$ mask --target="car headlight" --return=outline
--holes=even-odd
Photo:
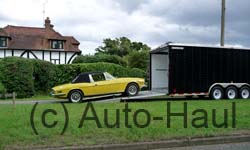
[[[145,81],[143,80],[139,80],[140,85],[141,84],[144,84]]]
[[[51,93],[51,95],[55,94],[55,90],[51,89],[50,95]]]

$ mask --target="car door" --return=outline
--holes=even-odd
[[[124,83],[125,85],[124,81],[121,80],[121,79],[113,77],[112,75],[106,72],[104,72],[104,75],[109,84],[108,88],[109,88],[110,93],[119,93],[124,91]]]
[[[77,76],[72,82],[73,86],[74,85],[72,89],[81,89],[83,92],[85,96],[87,96],[94,95],[95,93],[95,85],[94,83],[90,81],[89,74],[81,74]]]
[[[110,81],[105,79],[105,77],[103,73],[93,73],[95,74],[91,74],[92,78],[94,82],[95,88],[94,86],[95,94],[96,95],[100,95],[105,94],[112,93],[112,87],[110,85]]]
[[[95,95],[96,91],[95,93],[95,84],[93,83],[82,83],[80,86],[80,88],[84,93],[85,96],[90,96]]]

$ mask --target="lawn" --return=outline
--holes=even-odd
[[[0,105],[0,149],[1,149],[11,146],[41,146],[48,145],[52,146],[65,145],[90,145],[116,143],[126,143],[142,141],[146,141],[165,140],[173,138],[194,137],[204,137],[220,135],[226,135],[238,133],[250,134],[250,100],[241,100],[229,101],[225,100],[221,101],[201,101],[187,101],[187,128],[183,128],[183,117],[171,117],[171,127],[167,128],[167,101],[153,102],[128,103],[128,107],[132,111],[127,113],[128,117],[127,124],[124,110],[126,103],[93,103],[93,105],[102,128],[98,128],[96,122],[92,120],[85,120],[80,128],[79,127],[84,112],[88,104],[87,103],[77,104],[64,103],[69,113],[69,118],[68,127],[63,135],[60,135],[64,125],[64,112],[62,106],[59,104],[39,104],[36,108],[34,115],[34,123],[39,135],[35,135],[30,124],[30,116],[33,105],[17,105],[14,107],[11,105]],[[204,109],[207,113],[208,122],[207,123],[208,127],[196,128],[191,125],[195,118],[203,116],[199,110]],[[224,109],[227,109],[228,115],[228,127],[217,128],[213,125],[212,118],[212,114],[213,108],[216,112],[216,121],[218,124],[223,122],[224,118]],[[58,121],[56,127],[52,128],[45,128],[42,124],[41,117],[45,109],[54,109],[57,113],[57,116],[51,112],[47,113],[45,120],[48,125],[52,125],[54,121]],[[173,101],[169,103],[171,106],[171,113],[183,113],[184,101]],[[140,109],[148,110],[151,120],[147,127],[143,128],[139,128],[136,124],[144,125],[148,121],[146,115],[143,111],[144,110],[138,111]],[[235,102],[236,106],[236,124],[236,128],[232,127],[233,120],[232,115],[233,113],[232,102]],[[107,114],[106,118],[106,122],[110,125],[114,124],[117,118],[119,124],[119,128],[116,126],[109,128],[105,124],[105,109]],[[86,115],[91,118],[93,115],[90,108]],[[163,117],[163,121],[159,120],[152,120],[153,117]],[[203,120],[196,120],[196,124],[202,124]],[[195,115],[191,114],[197,111]],[[118,111],[120,115],[116,115]],[[132,128],[128,128],[130,124]],[[134,119],[137,113],[137,116],[135,120]]]
[[[35,95],[30,98],[16,99],[19,100],[51,100],[58,99],[51,96],[49,94],[45,95],[47,94],[37,94],[39,95]]]
[[[24,101],[27,100],[54,100],[58,99],[51,96],[48,94],[38,94],[36,95],[35,95],[30,98],[17,98],[16,100]],[[7,100],[11,100],[14,98],[9,98],[5,99],[0,99],[0,100],[4,100],[2,101]]]

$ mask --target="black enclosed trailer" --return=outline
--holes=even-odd
[[[196,95],[201,96],[211,96],[215,99],[227,98],[231,99],[238,98],[248,99],[250,95],[250,49],[239,48],[235,48],[200,46],[180,44],[169,43],[155,49],[150,52],[150,90],[165,90],[168,95],[173,96],[192,96]]]

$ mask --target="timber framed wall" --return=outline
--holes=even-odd
[[[41,50],[23,49],[13,49],[1,48],[0,51],[0,58],[11,57],[11,56],[27,58],[32,59],[38,59],[51,62],[51,63],[56,64],[70,64],[76,56],[81,54],[81,52],[77,52],[60,50]]]

